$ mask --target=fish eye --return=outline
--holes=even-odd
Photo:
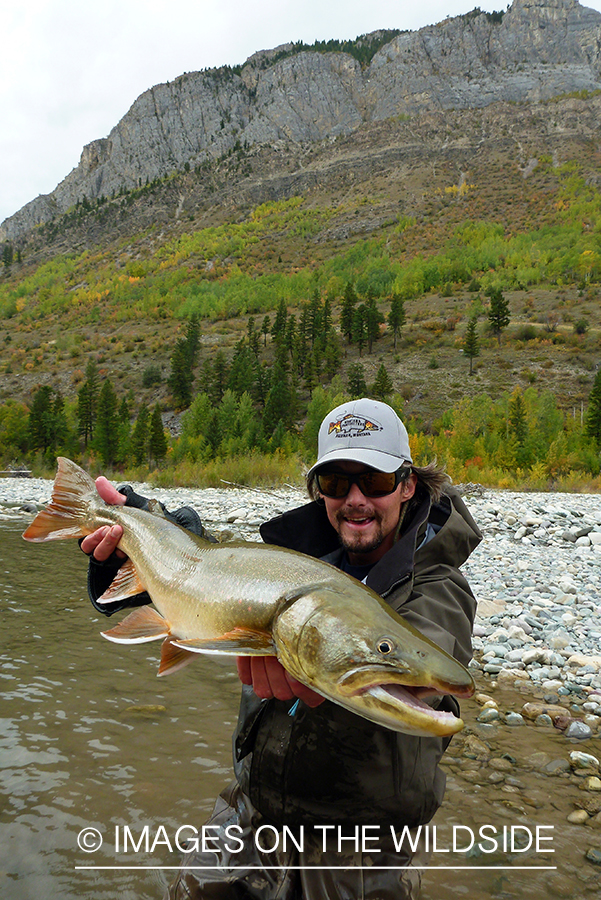
[[[383,638],[378,642],[377,647],[378,651],[384,655],[388,655],[395,649],[394,644],[392,640],[388,638]]]

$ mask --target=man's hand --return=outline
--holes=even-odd
[[[311,708],[316,707],[325,700],[322,696],[292,677],[274,656],[241,656],[237,658],[238,675],[243,683],[252,686],[255,693],[262,699],[269,699],[290,700],[298,698]]]
[[[81,543],[81,550],[88,555],[93,555],[98,562],[102,562],[109,558],[115,550],[118,557],[125,558],[125,554],[121,550],[117,550],[117,545],[123,534],[122,526],[116,524],[112,526],[103,526],[84,538]],[[127,499],[103,476],[99,476],[95,482],[98,493],[105,502],[111,505],[124,505]]]

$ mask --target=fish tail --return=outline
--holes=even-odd
[[[82,537],[90,533],[92,529],[85,525],[91,500],[96,494],[95,483],[85,471],[67,458],[59,457],[57,474],[54,482],[51,500],[48,506],[38,514],[22,536],[27,540],[34,542]]]

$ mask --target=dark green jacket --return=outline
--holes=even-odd
[[[256,808],[274,824],[389,824],[415,826],[429,822],[443,800],[445,777],[437,765],[450,739],[411,737],[376,725],[328,701],[313,709],[300,702],[292,715],[293,702],[259,700],[250,687],[243,690],[238,726],[234,738],[234,762],[237,780]],[[439,503],[432,506],[428,497],[420,497],[393,548],[370,570],[366,583],[422,632],[466,665],[472,657],[471,632],[477,603],[459,568],[482,538],[480,532],[456,491],[450,487]],[[265,542],[295,549],[337,564],[342,556],[335,531],[330,526],[323,506],[312,502],[266,523],[260,530]],[[444,696],[438,707],[458,713],[457,700]],[[438,530],[432,538],[422,543],[429,522]]]

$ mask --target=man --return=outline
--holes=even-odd
[[[243,687],[239,720],[234,739],[235,782],[218,799],[210,824],[224,829],[235,825],[244,840],[232,850],[222,841],[219,853],[190,854],[170,891],[170,898],[253,898],[287,900],[400,900],[418,897],[420,873],[416,866],[426,860],[422,844],[396,851],[389,827],[414,829],[429,822],[442,801],[445,778],[437,765],[450,739],[407,736],[373,724],[326,700],[288,675],[274,657],[244,657],[237,664]],[[369,585],[408,621],[465,665],[470,662],[475,600],[459,568],[482,538],[466,507],[439,468],[413,466],[406,428],[388,405],[363,398],[340,405],[325,418],[319,431],[318,458],[306,477],[312,501],[261,526],[262,540],[323,558]],[[308,839],[300,852],[293,844],[271,853],[257,846],[256,836],[261,825],[301,829],[305,826],[342,826],[347,839],[322,846],[323,830]],[[91,597],[98,597],[118,564],[113,555],[121,533],[118,525],[94,533],[82,541],[82,550],[93,554],[90,581]],[[350,840],[356,826],[380,826],[382,835],[371,852]],[[129,488],[127,501],[104,479],[97,486],[106,501],[145,505]],[[189,509],[172,514],[194,530],[202,528]],[[428,699],[442,710],[459,711],[454,697]]]

